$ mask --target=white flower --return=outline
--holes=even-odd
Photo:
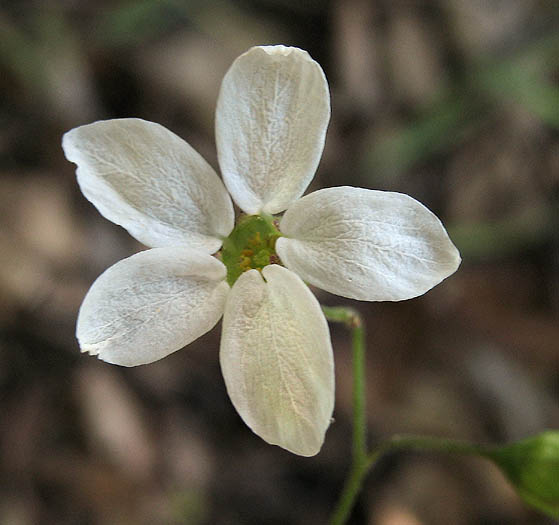
[[[100,121],[68,131],[62,140],[66,157],[77,165],[77,179],[84,194],[106,218],[126,228],[136,239],[151,247],[112,266],[95,281],[82,303],[77,324],[77,336],[81,349],[111,363],[132,366],[153,362],[187,345],[211,329],[223,315],[220,362],[228,393],[240,416],[257,435],[298,455],[311,456],[319,451],[332,415],[334,400],[333,358],[328,326],[319,304],[303,281],[344,297],[372,301],[396,301],[421,295],[458,269],[460,256],[437,217],[414,199],[403,194],[348,187],[328,188],[301,197],[317,169],[330,115],[329,90],[322,68],[303,50],[281,46],[253,47],[234,62],[223,81],[216,111],[216,132],[218,156],[225,186],[208,163],[185,142],[158,124],[136,119]],[[246,217],[234,228],[234,209],[226,188]],[[271,215],[286,211],[279,221]],[[222,248],[219,258],[212,256]]]

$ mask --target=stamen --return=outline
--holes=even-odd
[[[276,239],[282,235],[277,228],[278,221],[271,217],[255,215],[243,217],[225,241],[221,253],[221,258],[227,269],[227,281],[232,286],[241,274],[251,269],[261,270],[270,264],[282,264],[275,250]]]

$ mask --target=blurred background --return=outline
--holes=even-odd
[[[213,127],[215,103],[222,77],[233,60],[252,45],[278,43],[304,48],[323,66],[331,87],[333,113],[323,158],[311,189],[344,184],[409,193],[442,218],[464,259],[459,272],[422,297],[401,303],[356,303],[316,291],[324,305],[350,304],[361,311],[367,325],[368,419],[371,442],[398,432],[424,433],[492,443],[515,440],[559,425],[559,8],[555,0],[353,0],[339,1],[243,0],[239,2],[186,0],[91,1],[81,0],[2,0],[0,8],[0,524],[324,524],[341,489],[350,460],[351,390],[349,335],[342,326],[332,326],[337,388],[335,419],[320,455],[304,459],[263,443],[242,423],[227,397],[218,362],[219,326],[190,346],[154,364],[126,370],[80,354],[74,335],[77,310],[90,284],[107,266],[142,249],[124,230],[103,219],[78,191],[73,166],[63,158],[60,136],[70,128],[99,119],[131,116],[159,122],[187,140],[217,169]],[[480,460],[401,452],[386,456],[369,476],[350,523],[379,525],[548,524],[551,520],[526,508],[494,467]]]

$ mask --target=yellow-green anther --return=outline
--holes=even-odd
[[[272,217],[256,215],[251,215],[242,218],[223,244],[221,255],[222,261],[227,268],[227,281],[231,287],[242,273],[251,269],[261,270],[269,264],[281,264],[275,249],[275,242],[281,235],[276,226],[277,222]]]

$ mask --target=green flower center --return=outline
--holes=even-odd
[[[261,270],[266,266],[272,264],[281,264],[275,249],[276,239],[281,235],[272,216],[251,215],[242,217],[229,236],[224,240],[221,255],[222,261],[227,269],[227,282],[231,287],[242,273],[251,269]]]

